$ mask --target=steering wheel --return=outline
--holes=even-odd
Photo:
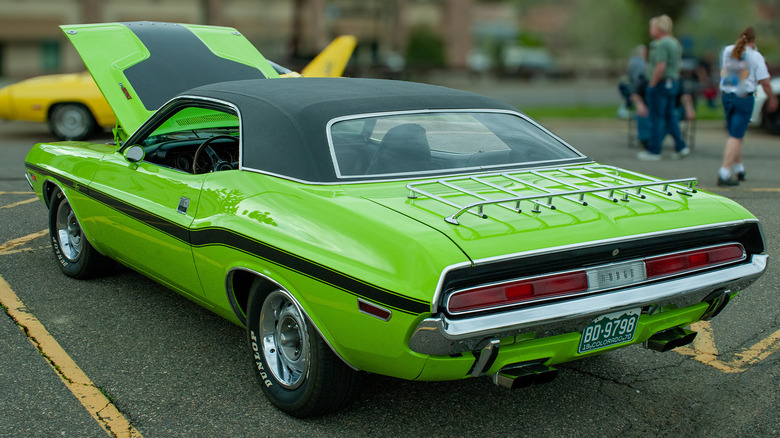
[[[193,174],[205,173],[207,169],[198,169],[198,161],[201,154],[205,150],[211,163],[211,171],[217,170],[220,164],[225,163],[211,147],[210,145],[213,141],[221,139],[226,139],[238,142],[239,138],[234,136],[226,135],[218,135],[209,138],[199,145],[193,157]]]

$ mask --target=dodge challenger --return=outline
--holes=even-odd
[[[486,376],[501,387],[516,388],[552,380],[558,364],[637,344],[662,352],[691,342],[696,335],[688,325],[717,316],[732,297],[760,277],[768,265],[760,224],[751,213],[727,198],[698,190],[693,178],[663,179],[595,162],[510,105],[480,95],[419,83],[343,78],[280,80],[265,60],[232,29],[149,22],[64,26],[129,138],[107,144],[75,142],[38,143],[26,158],[26,179],[48,209],[52,250],[63,274],[80,279],[103,275],[114,261],[130,267],[246,329],[249,357],[263,392],[274,405],[294,417],[310,417],[340,409],[352,400],[366,372],[420,381],[449,380]]]

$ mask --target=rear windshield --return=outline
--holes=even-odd
[[[425,112],[427,113],[371,115],[338,121],[330,125],[329,136],[338,176],[348,178],[358,178],[362,176],[400,175],[434,173],[452,170],[477,170],[488,168],[575,159],[582,158],[580,154],[538,126],[516,114],[492,112]]]

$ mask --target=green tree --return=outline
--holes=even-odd
[[[436,68],[443,68],[446,64],[446,57],[443,39],[428,26],[421,26],[412,28],[405,51],[407,67],[424,71]]]
[[[754,1],[747,5],[742,5],[735,7],[732,0],[709,0],[698,2],[692,6],[688,13],[675,26],[675,34],[689,36],[694,42],[693,53],[699,56],[707,52],[719,52],[723,46],[734,43],[740,33],[746,26],[751,25],[755,27],[757,32],[757,43],[763,54],[771,43],[775,43],[776,39],[769,35],[761,33],[757,5]]]
[[[691,4],[691,0],[633,0],[637,6],[645,22],[648,22],[650,18],[664,14],[668,15],[674,22],[683,17]]]
[[[581,0],[576,3],[570,30],[571,46],[576,48],[580,55],[585,54],[594,55],[601,58],[618,59],[627,58],[632,48],[638,44],[649,42],[648,28],[635,2],[623,0],[601,0],[597,2],[585,0]]]

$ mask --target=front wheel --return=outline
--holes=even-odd
[[[85,279],[97,276],[104,273],[111,265],[111,260],[96,251],[86,238],[79,222],[68,200],[60,190],[56,190],[50,201],[49,220],[49,227],[52,247],[61,270],[64,274],[77,279]]]
[[[269,400],[282,411],[294,417],[303,418],[321,415],[341,409],[354,400],[362,375],[349,367],[334,354],[304,315],[291,295],[283,289],[265,289],[260,281],[255,281],[250,291],[247,313],[247,329],[249,345],[252,351],[254,367],[257,379]]]

